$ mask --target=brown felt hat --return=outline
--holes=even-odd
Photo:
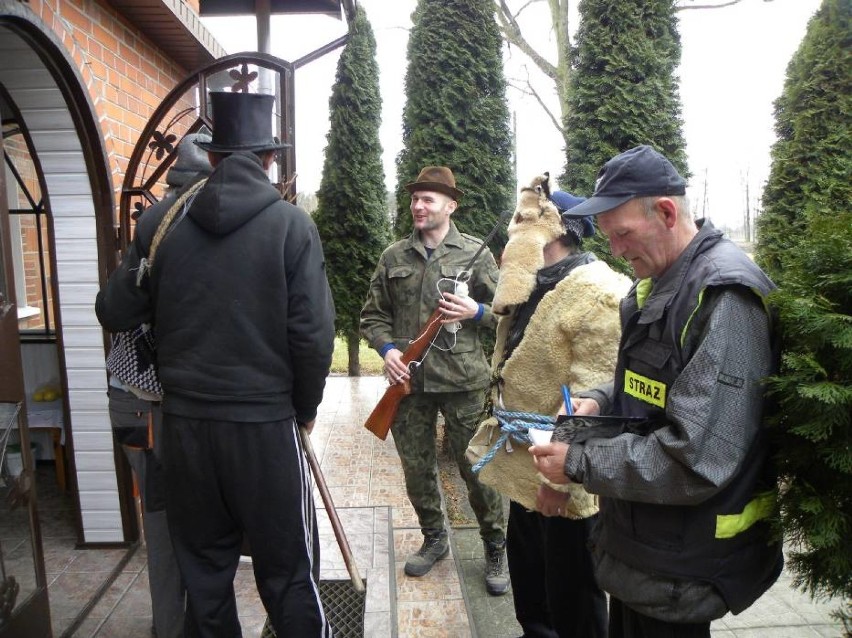
[[[415,181],[405,185],[405,189],[410,193],[418,191],[436,191],[447,195],[455,200],[459,200],[465,193],[457,188],[454,176],[452,172],[448,167],[440,166],[428,166],[423,168]]]

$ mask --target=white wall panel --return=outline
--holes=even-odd
[[[75,430],[75,435],[80,432],[95,433],[100,434],[110,429],[110,423],[108,415],[100,411],[91,411],[77,410],[74,412]],[[92,445],[84,446],[84,449],[93,450],[98,450],[103,449],[100,445],[100,441]],[[102,393],[106,396],[106,388]],[[108,449],[113,449],[111,444]]]
[[[103,369],[105,360],[103,348],[92,347],[88,348],[66,347],[66,359],[71,359],[76,367],[95,369]]]
[[[120,526],[113,530],[93,529],[88,525],[86,516],[83,516],[84,542],[93,544],[98,543],[115,543],[124,541]]]
[[[62,320],[63,325],[75,326],[98,325],[97,317],[95,312],[94,303],[90,303],[85,305],[72,305],[63,303],[61,306]]]
[[[103,333],[100,326],[63,326],[63,341],[66,348],[73,347],[103,347]],[[63,295],[65,295],[65,288],[63,287]]]
[[[45,69],[28,68],[18,69],[12,69],[4,68],[0,76],[5,85],[17,88],[46,88],[55,85],[51,74]],[[4,66],[9,57],[4,56]]]
[[[60,284],[60,299],[62,299],[62,294],[63,284],[68,283],[99,283],[97,264],[90,262],[82,262],[57,260],[57,279]]]
[[[71,116],[66,109],[56,109],[38,108],[22,112],[30,130],[36,132],[52,132],[57,137],[63,137],[67,140],[58,147],[69,146],[69,150],[83,153],[78,139],[74,144],[76,137]],[[52,145],[44,149],[47,153],[58,150]],[[38,157],[42,157],[41,150]]]
[[[115,473],[114,456],[111,450],[102,450],[100,451],[90,451],[77,453],[75,458],[77,463],[81,463],[87,467],[90,471],[101,471]]]
[[[91,185],[87,174],[83,173],[66,173],[64,174],[53,174],[46,177],[46,183],[48,191],[53,199],[58,195],[87,195],[91,198]],[[52,139],[54,144],[65,143],[68,138],[64,136],[53,136],[49,134],[45,134],[46,137]],[[73,142],[78,143],[76,139]]]
[[[64,152],[71,151],[82,152],[79,140],[73,128],[66,130],[44,130],[40,129],[31,133],[34,143],[46,152]],[[78,174],[77,179],[84,178],[84,183],[89,184],[88,177],[84,174]],[[58,190],[58,194],[63,194],[67,191]]]
[[[68,306],[77,305],[94,305],[96,297],[99,290],[99,285],[95,283],[64,283],[61,288],[61,300],[63,304]],[[64,341],[68,343],[67,337]]]
[[[108,535],[108,540],[98,542],[113,542],[123,540],[120,516],[117,516],[115,512],[107,511],[87,511],[83,516],[84,522],[84,526],[87,530],[87,542],[97,542],[92,540],[91,535],[96,533],[101,539],[104,535]],[[116,532],[120,533],[118,538],[112,538]]]
[[[54,87],[42,87],[38,88],[16,88],[14,92],[15,98],[15,102],[22,111],[29,111],[35,109],[67,108],[64,98],[61,92]]]
[[[62,261],[85,261],[97,263],[97,244],[95,238],[74,239],[64,238],[57,238],[55,251],[57,258]],[[71,301],[63,296],[63,303]]]
[[[118,493],[116,488],[115,490],[89,491],[87,490],[85,494],[81,491],[80,497],[81,503],[81,508],[85,511],[108,511],[114,507],[117,511],[119,507]]]
[[[86,369],[78,367],[75,360],[69,360],[69,356],[75,352],[66,350],[66,359],[68,375],[68,384],[69,390],[106,390],[106,376],[104,368],[102,365],[94,369]]]
[[[103,389],[96,391],[90,390],[70,389],[68,393],[69,406],[72,411],[82,411],[95,412],[102,411],[107,418],[105,420],[105,429],[109,431],[109,421],[107,411],[107,380],[106,373],[104,370],[103,375]],[[74,417],[72,413],[72,422]]]
[[[109,471],[102,471],[102,469],[91,464],[92,458],[79,454],[75,457],[78,470],[78,487],[81,492],[86,491],[108,491],[116,486],[116,476],[114,468]]]
[[[81,166],[85,166],[83,155],[81,151],[77,152],[49,152],[39,156],[39,158],[45,173],[79,173]]]
[[[53,219],[54,230],[56,238],[71,239],[90,239],[96,237],[96,227],[94,215],[83,217],[61,217]]]
[[[67,195],[56,197],[51,196],[51,211],[55,219],[69,216],[74,217],[93,216],[94,212],[94,205],[90,194],[88,195]]]
[[[113,451],[113,444],[112,433],[79,431],[75,427],[74,440],[76,450],[84,449],[91,451]]]

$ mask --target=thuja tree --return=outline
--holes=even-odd
[[[314,216],[324,247],[328,277],[336,307],[336,329],[347,341],[349,358],[348,367],[349,375],[356,376],[360,373],[358,353],[359,340],[358,327],[360,310],[367,296],[370,277],[382,251],[391,240],[390,221],[386,211],[384,177],[379,136],[381,102],[375,39],[364,9],[360,6],[350,26],[349,39],[340,57],[330,103],[330,124],[321,183],[318,193],[318,209]]]
[[[778,309],[782,348],[782,366],[769,386],[776,406],[769,419],[776,446],[776,458],[782,485],[780,525],[791,546],[788,562],[798,585],[814,595],[839,595],[852,599],[852,449],[852,197],[852,133],[849,115],[852,111],[851,0],[824,0],[788,68],[784,91],[775,104],[777,142],[773,147],[771,172],[763,196],[764,210],[758,221],[757,259],[780,286],[772,300]]]
[[[651,145],[665,155],[684,177],[688,177],[678,84],[675,72],[680,60],[681,48],[673,0],[581,0],[578,7],[580,18],[568,95],[569,110],[564,119],[566,143],[566,167],[559,184],[568,191],[587,196],[592,193],[599,168],[611,157],[640,144]],[[629,267],[622,259],[614,260],[605,241],[599,236],[588,243],[590,247],[619,270],[629,273]]]
[[[514,208],[514,178],[511,161],[511,138],[502,59],[502,41],[495,18],[493,0],[418,0],[408,44],[408,67],[405,81],[406,101],[403,113],[403,148],[397,159],[398,176],[396,234],[401,237],[411,232],[410,198],[403,185],[415,179],[422,167],[429,165],[447,165],[453,170],[459,188],[465,192],[453,219],[461,231],[483,238],[495,223],[502,211]],[[506,238],[499,239],[491,245],[497,255]]]

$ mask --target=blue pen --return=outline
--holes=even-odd
[[[573,410],[571,402],[570,391],[568,387],[563,384],[562,389],[563,396],[566,408],[567,415],[569,416],[573,415]]]

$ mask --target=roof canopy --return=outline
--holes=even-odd
[[[342,10],[345,10],[347,16],[354,14],[355,0],[263,0],[269,3],[271,14],[323,14],[338,18],[342,17]],[[199,0],[201,17],[218,16],[252,15],[256,13],[256,0]]]

